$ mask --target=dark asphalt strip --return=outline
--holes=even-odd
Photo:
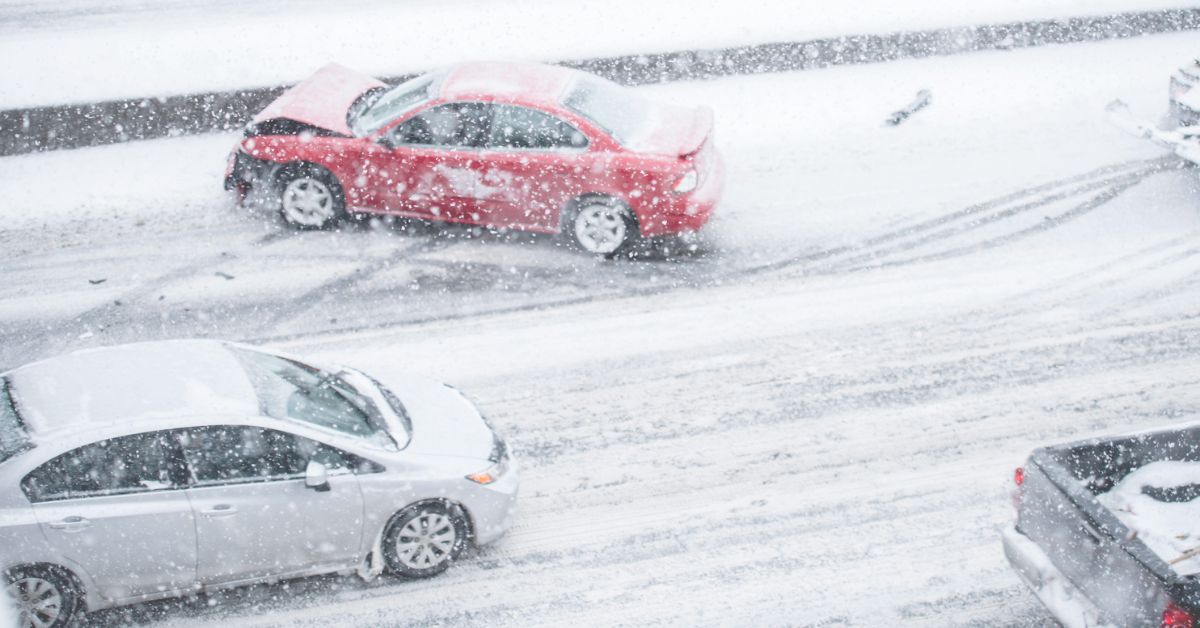
[[[711,79],[716,77],[792,71],[976,52],[1135,37],[1140,35],[1200,29],[1200,7],[1169,10],[1136,12],[880,34],[855,35],[704,50],[691,50],[558,61],[559,65],[585,70],[628,85]],[[272,86],[231,91],[172,95],[150,95],[146,97],[98,102],[0,110],[0,156],[117,143],[126,141],[239,129],[255,113],[280,94],[288,86]],[[411,74],[383,78],[390,83],[410,78]]]

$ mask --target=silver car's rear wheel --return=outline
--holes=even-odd
[[[467,542],[467,528],[461,518],[441,503],[427,503],[408,508],[397,516],[387,531],[384,542],[385,556],[389,568],[396,573],[410,577],[429,577],[445,571],[461,552]]]
[[[581,201],[570,215],[570,223],[568,227],[574,243],[582,250],[591,254],[611,256],[628,246],[637,236],[637,225],[632,213],[626,205],[614,200],[597,198]]]
[[[18,616],[17,626],[21,628],[55,628],[66,625],[70,620],[75,608],[75,595],[69,581],[57,573],[37,570],[20,570],[10,575],[6,591]]]

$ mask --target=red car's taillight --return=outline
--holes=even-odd
[[[1167,605],[1162,614],[1161,626],[1165,628],[1194,628],[1195,624],[1195,620],[1192,614],[1179,606],[1172,601],[1168,601]]]

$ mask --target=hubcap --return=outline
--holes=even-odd
[[[433,512],[423,512],[416,517],[410,520],[401,528],[395,543],[397,556],[400,562],[409,568],[423,570],[437,566],[449,559],[457,538],[457,534],[453,523],[449,517],[441,513]]]
[[[581,209],[575,219],[574,230],[577,240],[584,249],[591,253],[606,254],[615,252],[626,240],[628,228],[623,208],[600,205],[588,205]]]
[[[22,628],[47,628],[55,623],[62,613],[63,597],[56,587],[47,580],[31,576],[18,579],[8,586],[7,591],[14,603],[19,616],[18,625]]]
[[[282,195],[282,204],[285,215],[291,222],[307,226],[318,227],[323,225],[334,217],[334,206],[332,194],[327,186],[322,182],[310,177],[300,177],[288,183]]]

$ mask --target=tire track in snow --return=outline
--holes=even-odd
[[[1061,199],[1076,196],[1079,192],[1100,189],[1100,193],[1065,212],[1052,216],[1047,216],[1037,224],[1002,235],[958,247],[908,258],[861,266],[841,267],[844,272],[857,272],[870,269],[899,266],[964,256],[1000,246],[1055,228],[1080,217],[1104,205],[1141,181],[1145,176],[1131,175],[1104,181],[1096,185],[1074,190],[987,217],[970,226],[956,231],[960,233],[976,229],[985,224],[1005,219],[1044,206]],[[956,234],[948,234],[934,239],[951,239]],[[911,248],[915,249],[928,242],[915,243]],[[886,251],[885,256],[896,251]]]
[[[882,245],[917,235],[919,244],[897,244],[895,250],[912,250],[921,245],[943,241],[1088,191],[1103,190],[1094,206],[1074,209],[1075,215],[1061,216],[1044,228],[1023,230],[1014,235],[997,238],[994,247],[1055,226],[1104,204],[1141,179],[1177,163],[1179,159],[1171,157],[1120,163],[1025,189],[955,211],[945,215],[868,239],[858,244],[828,249],[745,268],[726,270],[716,268],[706,273],[688,264],[689,284],[680,285],[669,273],[667,280],[649,284],[613,287],[582,295],[554,296],[532,302],[466,311],[448,311],[380,321],[365,325],[340,326],[335,333],[352,334],[441,321],[466,320],[495,315],[575,306],[602,300],[614,300],[649,296],[682,289],[706,289],[729,281],[799,267],[805,275],[829,275],[862,270],[848,265],[850,261],[873,259],[881,255]],[[1008,208],[963,226],[929,233],[935,229],[1030,196],[1052,192],[1064,186],[1081,182],[1086,182],[1067,191],[1049,194],[1025,203],[1015,209]],[[258,343],[288,342],[332,331],[327,329],[280,334],[263,329],[249,340]],[[1100,176],[1100,181],[1088,181]]]
[[[285,323],[318,306],[330,295],[337,296],[339,292],[349,289],[354,285],[364,281],[400,262],[418,255],[448,248],[456,242],[452,239],[440,236],[426,238],[407,247],[397,249],[389,255],[376,259],[349,273],[335,277],[311,289],[287,303],[274,305],[272,316],[256,330],[249,333],[268,333]]]
[[[846,272],[859,269],[852,267],[854,263],[877,258],[893,252],[914,250],[926,245],[960,236],[1004,220],[1010,219],[1065,199],[1097,190],[1130,185],[1152,174],[1179,167],[1183,162],[1178,157],[1172,156],[1110,164],[1090,171],[1023,189],[868,239],[858,243],[781,259],[737,271],[730,275],[751,275],[788,269],[797,266],[807,270],[809,265],[816,263],[814,273]],[[1013,207],[1006,207],[1016,201],[1025,201]],[[1115,199],[1115,194],[1103,200]]]
[[[272,232],[258,238],[251,243],[230,247],[215,254],[202,257],[141,282],[134,288],[121,292],[116,298],[101,305],[86,310],[64,323],[84,332],[84,337],[120,324],[135,325],[140,321],[130,319],[124,314],[140,302],[180,280],[191,278],[238,259],[248,250],[258,249],[283,240],[278,232]],[[68,333],[56,338],[48,334],[41,333],[38,342],[26,350],[35,355],[51,355],[64,352],[78,336]]]

